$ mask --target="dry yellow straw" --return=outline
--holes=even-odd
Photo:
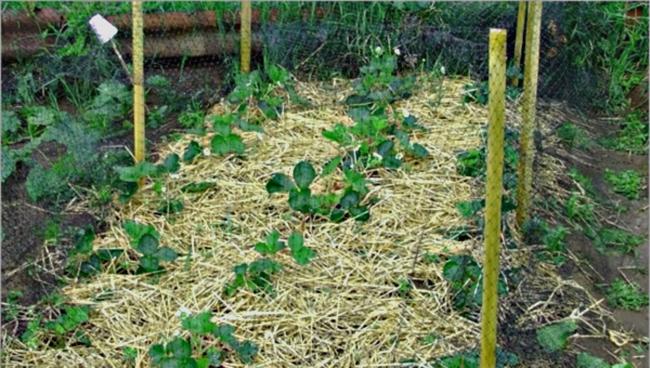
[[[143,29],[142,6],[141,1],[132,1],[132,17],[133,23],[132,27],[133,83],[134,113],[133,117],[134,123],[134,151],[136,163],[145,160],[145,135],[144,94],[143,47]]]
[[[497,301],[497,284],[499,272],[500,232],[503,164],[504,149],[503,144],[504,139],[506,67],[506,31],[502,29],[491,29],[489,37],[489,72],[488,151],[484,240],[485,246],[483,268],[484,276],[483,280],[481,342],[481,368],[494,368],[496,363]]]
[[[241,0],[241,11],[240,15],[241,19],[240,29],[241,37],[240,44],[241,68],[241,72],[246,73],[250,72],[251,48],[251,0]]]
[[[532,170],[534,155],[534,150],[532,137],[535,124],[539,56],[542,4],[539,0],[529,3],[528,10],[528,18],[526,34],[526,51],[524,77],[524,84],[522,114],[522,124],[520,136],[520,155],[521,159],[518,168],[517,207],[516,218],[518,227],[521,227],[527,218],[531,200],[532,182]]]
[[[527,0],[520,0],[518,10],[517,23],[515,44],[514,57],[514,66],[519,70],[521,63],[521,59],[523,44],[524,33],[526,18],[526,14]],[[513,77],[512,82],[513,86],[517,87],[519,83],[519,77]]]

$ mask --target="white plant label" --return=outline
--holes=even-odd
[[[103,44],[111,40],[117,33],[118,29],[102,16],[97,14],[90,19],[89,23],[93,31],[96,35],[100,42]]]

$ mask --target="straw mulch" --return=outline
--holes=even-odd
[[[374,367],[398,366],[405,360],[423,363],[478,346],[479,326],[474,320],[463,317],[452,308],[452,293],[442,275],[442,263],[424,263],[421,256],[426,252],[437,254],[465,253],[480,257],[480,244],[477,240],[453,241],[443,238],[443,230],[464,224],[454,204],[481,194],[470,179],[456,174],[456,152],[480,145],[480,132],[488,117],[486,108],[461,104],[462,89],[469,79],[445,79],[442,97],[437,105],[428,82],[423,82],[414,96],[396,105],[415,115],[428,131],[416,133],[412,141],[423,144],[431,154],[426,160],[410,162],[409,168],[382,172],[371,180],[371,193],[380,200],[371,209],[371,219],[366,223],[307,222],[303,227],[298,216],[291,216],[285,195],[268,196],[264,185],[274,171],[290,174],[295,163],[308,158],[317,168],[339,152],[337,146],[321,137],[321,131],[338,122],[350,122],[340,101],[350,93],[350,83],[339,79],[327,84],[300,84],[297,91],[312,102],[312,108],[290,109],[276,122],[266,122],[264,134],[243,133],[247,148],[245,158],[207,156],[181,168],[179,174],[165,179],[166,196],[183,199],[185,208],[181,213],[165,217],[155,213],[161,202],[149,185],[130,202],[114,211],[109,229],[95,240],[95,248],[130,248],[129,241],[120,224],[127,218],[154,225],[161,234],[161,242],[184,255],[175,262],[163,265],[168,271],[155,280],[148,276],[115,274],[108,270],[86,281],[73,282],[62,290],[70,303],[88,305],[92,308],[90,322],[85,329],[92,342],[92,347],[69,346],[63,349],[30,350],[16,340],[3,335],[5,367],[123,367],[122,348],[131,346],[138,350],[137,366],[149,366],[147,351],[151,344],[167,340],[181,332],[177,310],[187,308],[194,313],[212,310],[216,322],[234,325],[238,339],[250,339],[261,348],[255,359],[255,367]],[[227,299],[222,292],[224,285],[233,279],[233,266],[258,258],[252,246],[275,228],[286,237],[292,230],[304,230],[306,244],[318,253],[309,266],[297,266],[286,254],[277,257],[285,268],[274,277],[275,296],[257,295],[244,290]],[[190,136],[157,149],[162,157],[171,152],[181,153],[192,138],[208,147],[209,137]],[[216,187],[200,194],[181,193],[180,188],[190,182],[215,181]],[[398,294],[399,283],[409,278],[430,286],[414,288],[406,299]],[[421,340],[431,333],[439,338],[428,346]],[[330,180],[340,179],[340,174],[315,185],[316,192]],[[224,366],[242,366],[232,355]],[[224,112],[226,104],[215,105],[212,113]]]

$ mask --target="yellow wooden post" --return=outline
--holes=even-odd
[[[489,36],[489,84],[488,137],[486,193],[484,236],[483,285],[481,320],[481,368],[494,368],[496,363],[496,349],[498,288],[500,241],[502,184],[504,148],[505,99],[506,77],[506,29],[491,29]]]
[[[524,37],[524,33],[526,18],[526,14],[527,0],[520,0],[519,3],[517,20],[515,45],[513,61],[514,61],[514,66],[518,69],[520,69],[523,44]],[[519,83],[519,77],[513,77],[512,82],[512,86],[518,87]]]
[[[520,134],[520,158],[518,168],[517,202],[516,221],[520,228],[527,219],[531,200],[532,184],[532,170],[534,155],[533,135],[535,124],[538,76],[541,22],[542,12],[542,2],[537,0],[529,3],[528,8],[528,19],[527,23],[524,68],[524,79],[522,103],[522,124]]]
[[[143,52],[143,25],[142,2],[138,0],[132,1],[132,52],[133,74],[133,112],[134,134],[134,153],[136,162],[142,162],[145,158],[145,112],[144,89]]]
[[[241,59],[240,69],[242,73],[246,73],[250,72],[251,50],[251,14],[252,12],[250,0],[241,0],[240,23],[240,55]]]

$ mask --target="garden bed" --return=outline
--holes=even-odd
[[[341,223],[311,220],[290,211],[285,194],[268,194],[265,185],[274,172],[290,174],[296,163],[304,159],[319,167],[340,151],[336,144],[322,138],[322,131],[339,122],[350,123],[343,100],[351,94],[351,84],[343,79],[321,84],[298,83],[296,90],[312,104],[308,107],[289,106],[279,120],[265,122],[264,133],[242,132],[247,154],[243,157],[203,155],[163,180],[163,190],[156,191],[151,183],[108,218],[108,230],[95,238],[93,249],[133,249],[123,225],[128,219],[153,226],[160,234],[160,243],[178,252],[177,261],[164,264],[164,273],[134,275],[134,263],[122,255],[89,280],[74,280],[60,291],[70,304],[90,307],[89,319],[84,328],[90,347],[68,339],[62,348],[29,349],[25,344],[4,334],[4,363],[15,367],[124,366],[126,350],[137,353],[136,366],[149,364],[148,351],[153,344],[167,342],[177,335],[188,336],[181,326],[181,314],[211,311],[215,323],[233,325],[237,339],[251,340],[259,349],[253,360],[257,366],[282,367],[360,367],[397,366],[405,362],[423,363],[478,348],[480,331],[476,313],[463,313],[454,307],[455,291],[444,275],[446,257],[465,254],[481,259],[481,241],[475,238],[449,239],[448,231],[467,225],[456,204],[483,195],[475,179],[457,174],[457,153],[481,145],[481,132],[487,120],[487,108],[462,102],[463,87],[471,81],[463,78],[444,78],[441,95],[433,94],[435,82],[422,78],[412,97],[394,104],[394,109],[414,114],[425,130],[413,132],[412,139],[427,148],[429,157],[407,162],[398,170],[377,169],[368,179],[369,196],[376,199],[366,223],[349,219]],[[510,320],[510,339],[518,331],[526,331],[576,312],[575,318],[606,315],[587,292],[569,282],[562,282],[555,270],[542,264],[529,268],[521,279],[509,286],[513,291],[503,305],[501,320]],[[255,293],[242,288],[234,296],[226,296],[223,289],[234,280],[233,267],[256,259],[255,245],[275,229],[284,236],[299,230],[316,256],[307,266],[296,265],[283,251],[276,256],[283,269],[273,276],[271,293]],[[158,158],[174,153],[182,156],[189,142],[195,139],[207,147],[212,135],[200,136],[187,135],[176,142],[157,147]],[[503,268],[530,266],[530,249],[503,249]],[[556,184],[553,171],[559,167],[550,159],[540,164],[538,189],[544,190]],[[178,214],[160,215],[160,197],[181,199],[185,206]],[[311,188],[315,193],[337,185],[344,175],[338,170],[332,175],[318,180]],[[212,183],[207,190],[195,194],[182,190],[192,183]],[[228,355],[223,366],[234,367],[243,365],[235,355]],[[230,109],[224,102],[213,107],[211,114],[221,115]],[[517,124],[516,114],[509,109],[509,123]],[[552,300],[558,289],[563,303]]]

